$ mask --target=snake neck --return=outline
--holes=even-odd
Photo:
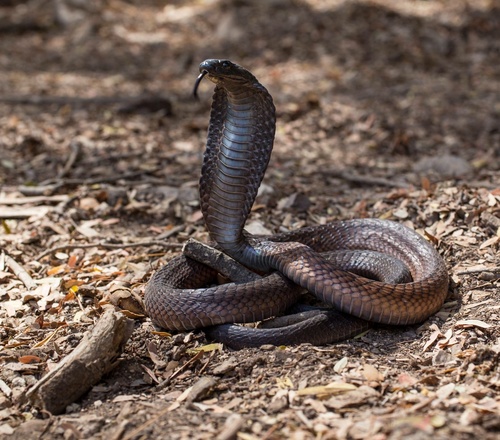
[[[243,233],[244,225],[250,212],[269,161],[273,145],[275,132],[275,109],[272,98],[265,88],[258,82],[249,84],[231,83],[226,84],[222,82],[216,85],[213,100],[209,127],[200,183],[200,193],[201,207],[207,228],[212,239],[221,247],[223,251],[243,264],[258,270],[268,270],[267,266],[263,263],[258,251],[248,242]]]

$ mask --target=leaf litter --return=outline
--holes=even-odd
[[[500,223],[500,140],[498,134],[498,65],[494,44],[498,39],[500,6],[497,1],[453,2],[280,0],[276,2],[179,2],[171,4],[113,1],[81,26],[44,28],[49,12],[30,15],[30,8],[2,6],[2,17],[12,17],[12,25],[39,20],[36,31],[3,35],[0,44],[9,56],[1,60],[0,98],[16,93],[25,97],[68,96],[67,102],[39,104],[1,101],[0,232],[0,433],[7,438],[173,438],[308,439],[497,438],[500,427],[499,239]],[[210,93],[204,89],[199,104],[188,98],[198,62],[214,54],[214,50],[250,68],[273,93],[279,116],[274,155],[249,223],[254,232],[275,232],[352,217],[377,217],[403,222],[429,239],[445,258],[453,283],[448,300],[440,312],[421,325],[402,328],[377,327],[355,339],[327,347],[269,346],[235,352],[205,339],[202,332],[174,334],[155,330],[135,307],[152,272],[176,255],[189,237],[207,241],[197,198],[197,182],[209,111]],[[103,312],[119,304],[135,321],[135,330],[116,368],[62,414],[48,419],[35,407],[18,404],[27,390],[71,353]],[[101,96],[131,97],[143,92],[160,91],[171,101],[171,113],[158,109],[124,113],[92,99]],[[88,97],[90,104],[70,100]]]

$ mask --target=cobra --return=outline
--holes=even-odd
[[[253,237],[243,230],[269,162],[274,141],[276,121],[274,104],[271,95],[248,70],[228,60],[209,59],[201,63],[195,93],[202,79],[207,78],[215,84],[210,120],[199,188],[201,209],[209,234],[221,250],[245,266],[267,275],[247,283],[229,283],[212,287],[202,287],[216,281],[217,272],[181,254],[156,272],[146,286],[144,299],[147,312],[154,323],[169,330],[186,330],[208,327],[208,334],[234,348],[266,344],[331,343],[351,337],[365,329],[369,322],[398,325],[406,325],[422,322],[442,307],[448,291],[448,276],[445,263],[433,246],[416,232],[396,222],[377,219],[358,219],[335,222],[262,238]],[[298,301],[304,288],[333,309],[302,310],[291,316],[279,318],[265,328],[248,328],[232,324],[259,321],[282,314]],[[403,266],[397,270],[398,275],[393,275],[393,266]]]

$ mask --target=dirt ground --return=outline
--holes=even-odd
[[[51,0],[0,3],[0,438],[15,439],[375,439],[497,439],[500,434],[500,65],[500,2],[492,0],[384,0],[362,1],[322,0],[258,0],[127,1],[87,2],[86,10],[72,10],[80,20],[55,19]],[[203,81],[198,102],[191,95],[200,62],[207,58],[228,58],[250,69],[273,95],[279,116],[274,154],[249,222],[251,231],[277,232],[346,218],[377,217],[404,222],[429,238],[446,260],[452,283],[443,309],[420,326],[375,328],[357,338],[333,346],[271,346],[233,351],[207,340],[201,330],[169,336],[155,330],[148,320],[139,318],[117,366],[62,415],[53,416],[22,400],[28,389],[72,351],[110,305],[109,291],[119,285],[141,294],[152,273],[179,253],[187,238],[208,240],[199,210],[197,187],[213,86]],[[28,289],[8,257],[23,267],[36,286]]]

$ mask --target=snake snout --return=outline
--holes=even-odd
[[[205,76],[209,76],[212,81],[217,83],[216,78],[231,76],[229,75],[240,67],[228,60],[218,59],[207,59],[200,64],[199,68],[200,74],[197,78],[194,87],[193,92],[194,98],[199,98],[197,93],[199,85]]]
[[[221,76],[231,74],[236,69],[240,69],[241,67],[234,63],[226,59],[207,59],[200,64],[199,69],[201,73],[205,71],[209,74],[214,76],[221,75]]]

